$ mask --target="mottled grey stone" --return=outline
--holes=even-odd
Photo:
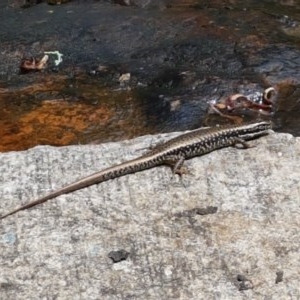
[[[64,195],[0,221],[0,299],[296,299],[300,297],[300,262],[299,258],[300,230],[300,139],[287,134],[272,134],[253,142],[258,146],[244,150],[226,148],[185,162],[190,172],[182,179],[172,175],[169,167],[159,167],[120,178]],[[1,153],[0,158],[0,214],[60,186],[118,162],[127,160],[142,154],[147,146],[174,134],[163,136],[148,136],[125,142],[96,145],[61,147],[38,147],[22,152]],[[108,253],[121,250],[130,253],[126,259],[114,264]],[[200,214],[196,212],[209,207],[217,207],[210,214]]]

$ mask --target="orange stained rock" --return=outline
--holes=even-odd
[[[40,144],[61,145],[67,145],[75,142],[80,134],[91,126],[105,126],[111,116],[111,112],[107,109],[102,107],[95,107],[90,105],[79,103],[71,103],[63,101],[45,101],[36,109],[25,114],[15,121],[0,120],[0,137],[1,135],[0,151],[23,150]]]

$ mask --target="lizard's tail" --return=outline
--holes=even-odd
[[[67,194],[95,184],[98,184],[105,181],[116,178],[143,170],[148,169],[161,164],[159,157],[155,155],[146,155],[114,166],[113,166],[79,180],[72,183],[63,187],[35,200],[31,201],[26,204],[15,209],[4,215],[0,216],[0,219],[3,219],[18,212],[32,207],[43,203],[49,200],[64,194]]]

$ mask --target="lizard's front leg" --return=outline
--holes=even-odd
[[[233,145],[235,147],[241,149],[246,149],[255,147],[255,145],[251,145],[247,142],[241,138],[234,138]],[[238,147],[238,145],[242,145],[244,147],[240,148],[242,147]]]
[[[179,174],[177,175],[182,176],[183,174],[187,174],[189,173],[187,169],[183,166],[184,160],[185,162],[185,157],[181,155],[171,155],[167,157],[166,157],[164,161],[164,163],[171,166],[174,174]]]

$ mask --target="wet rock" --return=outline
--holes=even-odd
[[[8,0],[8,6],[16,8],[27,8],[33,5],[35,5],[40,3],[44,0]]]
[[[112,0],[113,3],[116,3],[121,5],[130,6],[136,6],[142,8],[157,8],[162,9],[174,7],[188,7],[190,6],[199,4],[199,1],[193,0]]]
[[[300,51],[294,47],[289,47],[281,45],[273,45],[264,49],[260,51],[255,56],[249,57],[248,63],[250,67],[254,69],[254,71],[262,75],[267,83],[271,85],[278,84],[285,82],[289,82],[295,85],[300,85],[300,75],[298,71],[300,67]]]
[[[47,2],[47,4],[54,5],[58,5],[69,2],[71,0],[46,0]]]
[[[253,1],[182,1],[131,0],[122,1],[125,6],[112,1],[75,0],[63,5],[48,6],[45,1],[28,9],[11,8],[6,1],[0,3],[0,18],[3,22],[0,33],[0,121],[2,137],[0,148],[8,150],[27,149],[30,143],[59,145],[111,141],[129,138],[143,134],[192,129],[204,124],[208,103],[236,93],[243,89],[252,94],[271,86],[279,86],[280,108],[276,112],[274,118],[277,124],[281,124],[283,130],[298,134],[298,99],[295,92],[284,103],[282,96],[290,96],[286,91],[296,89],[299,82],[299,61],[298,41],[285,33],[283,28],[297,28],[297,18],[294,7],[281,4],[277,1],[269,1],[267,5]],[[24,57],[42,57],[46,51],[52,53],[57,51],[63,55],[63,61],[56,67],[54,56],[50,56],[46,70],[24,76],[19,74],[20,61]],[[43,102],[56,102],[51,109]],[[130,79],[124,80],[123,74],[130,74]],[[70,128],[67,124],[76,124],[75,128]],[[217,119],[209,125],[221,122]]]

